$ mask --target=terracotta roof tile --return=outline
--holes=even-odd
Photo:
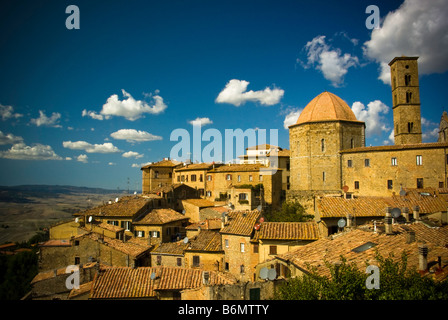
[[[141,167],[141,170],[154,167],[176,167],[182,165],[182,162],[177,161],[173,160],[164,160],[157,162]]]
[[[118,202],[112,202],[111,204],[107,204],[103,205],[90,209],[80,212],[75,215],[84,215],[89,216],[91,215],[101,217],[111,217],[122,216],[131,217],[137,214],[146,209],[149,203],[147,199],[143,197],[137,196],[128,196],[120,198]]]
[[[186,199],[181,201],[185,201],[188,203],[196,206],[201,208],[208,207],[214,207],[214,202],[204,199]]]
[[[222,251],[222,244],[221,235],[219,232],[206,230],[201,230],[201,232],[194,238],[190,240],[186,250],[203,251],[214,252],[218,251]]]
[[[265,168],[266,168],[264,165],[260,164],[227,164],[229,165],[224,165],[214,169],[209,170],[209,173],[220,172],[245,172],[260,171],[260,169]]]
[[[410,144],[396,145],[382,146],[360,147],[342,150],[341,149],[340,153],[350,153],[363,152],[380,151],[384,151],[407,150],[412,149],[435,148],[448,148],[448,143],[441,143],[435,142],[437,143],[426,143]]]
[[[228,223],[221,229],[221,233],[242,235],[246,236],[250,236],[254,230],[254,226],[256,222],[260,215],[260,211],[256,210],[251,211],[248,210],[244,211],[230,211],[228,214]]]
[[[183,215],[172,209],[166,208],[160,209],[153,209],[144,216],[137,221],[133,222],[133,224],[140,225],[161,225],[175,221],[183,220],[188,218]]]
[[[259,233],[258,238],[262,240],[315,240],[319,239],[319,232],[318,228],[317,223],[313,221],[314,222],[262,222]]]
[[[184,249],[187,248],[188,244],[186,244],[182,241],[179,241],[175,242],[170,242],[162,243],[155,249],[150,253],[161,254],[168,254],[179,255],[183,255]]]

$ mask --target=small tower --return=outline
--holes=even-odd
[[[389,64],[391,71],[391,81],[393,104],[394,132],[395,145],[422,143],[421,119],[420,108],[419,86],[417,57],[403,57],[395,57]]]

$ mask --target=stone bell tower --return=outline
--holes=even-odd
[[[391,71],[391,81],[393,104],[394,132],[395,145],[422,143],[421,117],[420,108],[419,86],[417,57],[403,57],[395,57],[389,64]]]

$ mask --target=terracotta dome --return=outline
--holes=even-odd
[[[340,120],[351,121],[358,121],[355,115],[351,109],[346,102],[337,96],[329,92],[325,91],[314,98],[304,109],[301,113],[298,119],[296,124],[300,124],[308,122],[323,121],[336,121]]]

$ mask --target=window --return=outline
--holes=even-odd
[[[410,74],[406,74],[405,77],[405,86],[409,86],[411,81],[411,76]]]
[[[237,177],[238,182],[241,182],[241,177],[239,174]]]
[[[324,172],[323,171],[322,176],[323,182],[327,181],[326,180],[326,173]]]
[[[355,139],[351,138],[350,145],[351,148],[354,148],[354,140]]]
[[[423,178],[417,178],[417,188],[423,188]]]
[[[182,266],[182,258],[177,258],[177,266]]]
[[[181,182],[184,182],[185,180],[185,176],[183,175],[181,175]]]
[[[411,103],[412,97],[412,93],[410,92],[406,92],[406,103]]]
[[[276,255],[277,253],[277,247],[276,245],[273,245],[269,246],[269,254],[272,255]]]
[[[321,142],[321,151],[324,152],[325,152],[325,139],[322,139]]]
[[[169,176],[169,178],[172,178],[172,173],[170,171]]]
[[[79,240],[75,240],[74,243],[75,246],[79,246]]]
[[[422,164],[422,157],[421,155],[417,155],[416,158],[416,165],[421,166]]]
[[[225,271],[229,271],[229,263],[227,262],[225,262]]]
[[[206,195],[207,197],[211,197],[212,196],[212,192],[210,191],[206,191]]]
[[[203,174],[200,174],[199,181],[202,182],[203,182]]]
[[[348,160],[347,163],[347,167],[351,168],[352,166],[352,160]]]
[[[145,232],[143,231],[136,231],[135,233],[137,237],[144,237],[145,236]]]
[[[225,239],[225,247],[228,248],[229,248],[229,240],[227,239]]]
[[[151,231],[152,236],[153,238],[157,238],[160,237],[160,232],[158,231]]]
[[[157,255],[157,265],[161,265],[162,263],[162,256],[161,255]]]
[[[239,200],[247,200],[247,198],[248,198],[246,193],[240,193],[239,196]]]
[[[290,162],[286,162],[286,170],[289,171],[290,171]]]
[[[77,265],[80,264],[80,257],[75,257],[75,263],[73,264]]]
[[[351,250],[352,252],[359,253],[363,252],[371,248],[376,246],[378,244],[371,242],[367,242]]]
[[[387,180],[387,188],[389,189],[393,189],[393,181],[391,180]]]
[[[241,265],[240,268],[240,273],[243,274],[244,274],[244,265]]]
[[[370,159],[365,159],[365,161],[364,159],[365,167],[370,167]]]
[[[359,189],[359,181],[355,181],[354,184],[354,189]]]
[[[212,176],[211,175],[207,175],[207,181],[212,181]]]
[[[251,175],[249,175],[249,181],[253,181],[253,176]]]
[[[246,252],[244,251],[245,247],[245,244],[244,243],[240,243],[240,252]]]
[[[259,253],[259,245],[260,244],[257,243],[253,244],[253,253]]]
[[[131,222],[129,221],[121,221],[121,227],[125,229],[126,231],[130,231],[131,227]]]
[[[444,188],[444,182],[442,181],[443,182],[439,182],[439,188]]]
[[[199,267],[200,263],[200,257],[198,256],[193,256],[193,267]]]
[[[397,166],[397,158],[396,157],[392,157],[391,160],[391,165],[393,166]]]
[[[259,181],[262,182],[263,180],[263,175],[260,174],[259,177]],[[448,163],[448,155],[447,157],[447,165]]]
[[[408,122],[408,133],[409,133],[413,132],[413,122]]]
[[[191,176],[191,182],[195,182],[196,180],[196,175],[194,174],[192,175]]]
[[[229,180],[227,181],[232,180],[232,175],[231,174],[227,174],[226,176],[226,180]]]
[[[157,172],[156,170],[154,173],[154,178],[158,178],[159,174],[158,170]]]
[[[180,176],[177,176],[177,182],[180,182]]]

